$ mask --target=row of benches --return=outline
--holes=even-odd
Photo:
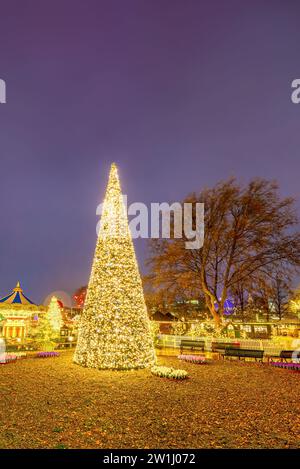
[[[205,347],[205,341],[203,340],[198,340],[182,339],[180,343],[180,346],[181,352],[185,349],[193,350],[198,351],[204,351]],[[226,347],[230,347],[232,348],[239,349],[241,345],[237,342],[232,343],[224,342],[212,342],[211,346],[213,352],[217,352],[225,350]]]
[[[212,342],[212,352],[216,352],[220,354],[223,358],[230,357],[237,357],[238,359],[245,358],[252,358],[256,361],[258,360],[263,361],[264,355],[264,350],[250,349],[241,349],[239,343],[217,342]],[[193,351],[204,351],[205,347],[205,341],[201,340],[194,340],[182,339],[180,343],[180,348],[181,354],[187,349]],[[270,356],[268,356],[269,361],[272,358],[278,358],[285,361],[293,358],[293,350],[282,350],[279,354]],[[296,355],[300,358],[300,352]]]

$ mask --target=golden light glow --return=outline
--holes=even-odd
[[[77,345],[73,361],[83,366],[104,369],[126,369],[141,368],[152,366],[155,362],[155,355],[149,320],[144,299],[142,285],[131,236],[128,225],[127,215],[123,201],[116,164],[112,164],[102,214],[100,227],[84,309],[80,320]]]

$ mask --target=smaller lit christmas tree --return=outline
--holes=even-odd
[[[48,308],[48,312],[50,324],[54,332],[58,334],[59,335],[61,327],[62,327],[63,323],[61,309],[58,300],[55,296],[53,296],[49,304]]]
[[[49,315],[47,310],[45,313],[40,315],[38,321],[38,325],[36,331],[34,331],[33,338],[34,338],[39,350],[45,351],[49,351],[54,350],[54,346],[55,344],[54,340],[57,335],[54,331],[51,324]]]
[[[33,337],[37,344],[39,349],[43,351],[49,351],[54,350],[55,342],[60,336],[60,330],[63,323],[62,319],[61,310],[57,298],[53,296],[49,304],[47,311],[39,316],[37,330],[33,333]]]

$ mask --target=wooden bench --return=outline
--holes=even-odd
[[[180,351],[181,353],[186,349],[193,351],[204,351],[205,345],[205,341],[195,340],[182,339],[180,343]]]
[[[295,358],[300,358],[300,351],[286,350],[282,350],[280,353],[279,358],[285,360],[283,361],[292,360],[293,356],[293,354],[295,354]]]
[[[296,358],[300,359],[300,351],[286,350],[282,350],[279,354],[275,355],[270,355],[268,358],[269,361],[273,359],[274,358],[280,359],[285,362],[287,362],[287,360],[292,360],[294,352]]]
[[[264,351],[264,350],[243,349],[237,348],[227,347],[224,352],[223,355],[224,358],[229,357],[238,357],[239,361],[242,358],[254,358],[256,362],[258,360],[263,361]]]
[[[223,352],[227,347],[236,349],[237,347],[239,350],[240,346],[240,343],[222,342],[212,342],[211,348],[212,346],[212,352]]]

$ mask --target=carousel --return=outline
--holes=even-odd
[[[37,319],[40,312],[43,312],[45,308],[41,305],[37,305],[26,296],[24,294],[19,281],[16,286],[10,294],[0,299],[0,334],[3,338],[22,341],[25,338],[31,323],[33,321]]]

